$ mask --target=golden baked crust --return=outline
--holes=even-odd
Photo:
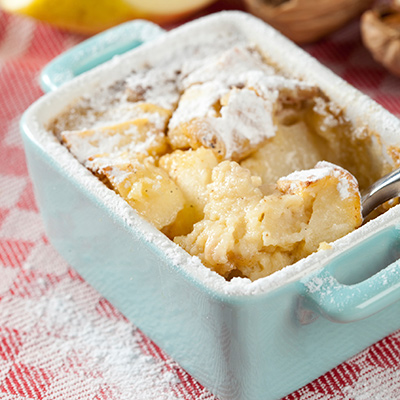
[[[183,209],[185,202],[184,197],[180,189],[173,181],[165,171],[155,165],[155,161],[152,157],[148,157],[141,154],[130,155],[120,153],[117,157],[109,156],[95,157],[88,161],[88,168],[103,180],[106,180],[109,186],[133,207],[137,212],[154,225],[157,229],[161,229],[174,221],[179,212]]]

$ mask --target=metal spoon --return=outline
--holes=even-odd
[[[399,168],[383,177],[377,181],[369,187],[361,192],[362,215],[364,219],[377,207],[387,201],[396,197],[400,197],[400,168]]]

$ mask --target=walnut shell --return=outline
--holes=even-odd
[[[364,45],[371,53],[374,59],[385,67],[395,75],[400,76],[400,11],[397,7],[383,6],[365,12],[361,19],[361,34]]]
[[[259,17],[277,29],[289,38],[298,43],[302,43],[313,42],[334,31],[359,14],[369,7],[373,0],[264,0],[245,0],[250,12]]]

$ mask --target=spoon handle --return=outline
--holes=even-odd
[[[365,218],[377,207],[387,201],[396,197],[400,196],[400,168],[384,176],[369,187],[361,192],[361,196],[362,210],[363,218]]]

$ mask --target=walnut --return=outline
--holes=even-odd
[[[366,47],[371,53],[374,59],[385,67],[395,75],[400,76],[400,4],[393,3],[391,6],[381,6],[365,12],[361,19],[361,33],[363,42]]]
[[[334,31],[343,25],[369,7],[372,2],[371,0],[262,0],[245,0],[250,12],[259,17],[274,27],[292,40],[298,43],[302,43],[313,42]]]

